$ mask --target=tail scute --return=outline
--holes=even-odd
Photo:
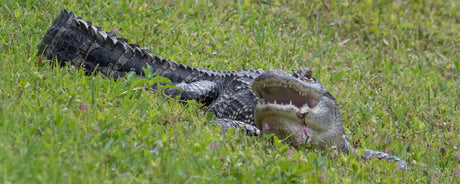
[[[44,53],[47,47],[52,41],[61,27],[64,27],[69,28],[73,24],[73,20],[78,17],[74,14],[75,13],[70,12],[65,9],[62,9],[56,18],[53,22],[51,27],[48,30],[44,36],[42,41],[38,46],[39,51],[38,54],[40,55]]]

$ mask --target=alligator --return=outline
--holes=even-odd
[[[245,131],[248,135],[255,136],[272,133],[292,146],[309,145],[314,149],[325,150],[333,148],[345,154],[351,152],[360,153],[345,138],[343,122],[336,99],[313,77],[310,69],[299,69],[291,74],[282,70],[260,70],[220,71],[190,67],[158,56],[152,55],[148,50],[142,49],[136,44],[129,43],[126,38],[118,38],[114,32],[106,32],[99,27],[93,26],[91,22],[83,20],[72,12],[62,9],[38,46],[38,54],[42,57],[57,61],[60,65],[70,64],[83,69],[89,75],[99,73],[112,79],[123,78],[130,72],[134,72],[137,77],[145,77],[145,69],[153,70],[155,74],[169,79],[174,87],[164,89],[163,93],[169,96],[178,96],[182,101],[195,100],[207,106],[207,110],[213,113],[215,117],[214,124],[220,125],[224,131],[232,127]],[[383,152],[366,149],[360,157],[365,160],[374,158],[397,162],[402,169],[408,169],[407,163],[400,158]],[[151,87],[157,89],[165,84],[158,84]]]

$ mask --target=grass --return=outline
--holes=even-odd
[[[419,1],[288,1],[163,1],[62,1],[18,1],[6,0],[0,7],[0,147],[0,183],[273,183],[299,182],[304,183],[458,183],[460,179],[460,110],[460,3],[454,0],[446,1],[427,0]],[[203,125],[209,118],[202,106],[195,102],[179,103],[177,99],[163,98],[151,91],[133,89],[147,86],[162,79],[140,79],[130,78],[116,82],[99,76],[85,76],[81,71],[44,64],[36,55],[36,46],[61,8],[66,8],[106,30],[118,29],[117,36],[124,37],[157,55],[196,67],[224,70],[252,69],[256,68],[293,70],[303,67],[313,67],[314,74],[337,99],[342,111],[347,138],[357,147],[390,152],[408,161],[411,167],[408,171],[398,171],[396,165],[377,160],[362,162],[351,156],[340,155],[333,159],[322,153],[303,149],[295,150],[275,139],[273,145],[265,138],[250,137],[234,132],[220,135],[218,127]]]

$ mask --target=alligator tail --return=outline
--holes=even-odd
[[[367,148],[362,156],[361,154],[361,158],[365,160],[370,160],[368,159],[376,158],[380,160],[391,161],[393,161],[399,163],[399,167],[403,169],[403,170],[407,170],[409,167],[407,163],[402,159],[396,156],[391,155],[380,151],[371,150],[367,150]]]
[[[366,160],[374,159],[384,160],[388,162],[392,162],[390,161],[396,162],[398,163],[400,168],[404,170],[407,170],[409,167],[407,163],[402,159],[396,156],[391,155],[380,151],[370,150],[367,149],[363,152],[365,153],[361,155],[361,159]],[[354,148],[346,139],[343,145],[342,150],[346,155],[350,151],[354,152],[355,154],[359,155],[360,153],[359,149]]]
[[[126,38],[117,38],[115,33],[102,31],[100,27],[93,26],[90,21],[85,21],[78,17],[72,12],[62,9],[38,46],[39,51],[38,55],[44,55],[49,59],[55,59],[63,66],[67,61],[76,66],[82,66],[85,70],[87,74],[92,74],[95,70],[109,77],[115,78],[124,77],[127,72],[134,71],[138,77],[144,76],[144,68],[152,67],[154,73],[167,78],[174,83],[183,82],[190,78],[195,79],[199,78],[205,80],[213,77],[220,73],[218,71],[210,72],[207,70],[197,69],[165,59],[159,56],[154,56],[147,50],[142,49],[136,44],[130,44]]]
[[[96,70],[107,76],[115,78],[124,77],[126,72],[135,71],[137,75],[143,75],[143,68],[147,68],[147,65],[154,66],[153,62],[156,61],[163,63],[167,61],[162,58],[153,56],[145,50],[140,49],[136,44],[128,44],[126,39],[122,38],[116,38],[114,33],[102,31],[100,27],[92,26],[91,21],[85,21],[78,17],[72,12],[62,9],[38,46],[39,51],[38,54],[42,54],[51,59],[56,59],[62,65],[69,61],[72,65],[84,67],[87,74],[91,74]]]
[[[50,52],[46,53],[45,51],[47,51],[47,47],[52,43],[56,35],[61,28],[65,28],[69,29],[72,19],[77,18],[77,16],[72,13],[68,12],[67,10],[63,9],[56,18],[53,22],[51,27],[48,30],[43,38],[42,42],[38,45],[39,52],[37,53],[41,54],[50,55],[52,54]]]

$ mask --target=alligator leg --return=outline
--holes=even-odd
[[[173,84],[176,88],[167,88],[162,92],[168,96],[180,96],[180,100],[197,100],[206,105],[210,105],[217,98],[219,94],[218,93],[217,84],[211,81],[196,81],[198,82],[186,83],[179,83]],[[260,136],[260,130],[255,126],[241,121],[224,118],[218,118],[210,124],[215,124],[222,127],[222,132],[225,133],[227,129],[232,127],[240,129],[248,135],[253,136]],[[151,87],[154,89],[158,88],[158,84]],[[165,85],[164,83],[159,85]]]
[[[230,128],[235,127],[240,129],[244,131],[247,135],[254,136],[258,136],[260,135],[260,131],[257,127],[240,121],[224,118],[220,118],[211,123],[213,124],[216,124],[222,127],[222,132],[225,133],[229,127]]]
[[[180,96],[180,100],[184,101],[191,100],[196,100],[203,104],[207,106],[211,104],[218,96],[218,88],[217,84],[211,81],[196,81],[198,82],[186,83],[180,83],[170,84],[176,87],[170,87],[163,90],[163,94],[174,97],[176,96]],[[155,85],[151,87],[156,90],[161,86],[164,86],[168,83],[160,83]]]
[[[184,101],[191,100],[196,100],[203,104],[207,106],[211,104],[218,96],[218,87],[215,82],[203,80],[204,81],[199,81],[188,83],[159,83],[152,86],[152,89],[158,90],[159,86],[173,85],[174,87],[167,88],[163,90],[163,94],[173,97],[180,96],[180,100]],[[84,64],[85,70],[88,75],[92,74],[95,71],[102,73],[104,75],[114,79],[121,78],[125,77],[126,73],[115,70],[110,67],[98,65],[95,65],[94,62],[89,62],[85,61]]]

